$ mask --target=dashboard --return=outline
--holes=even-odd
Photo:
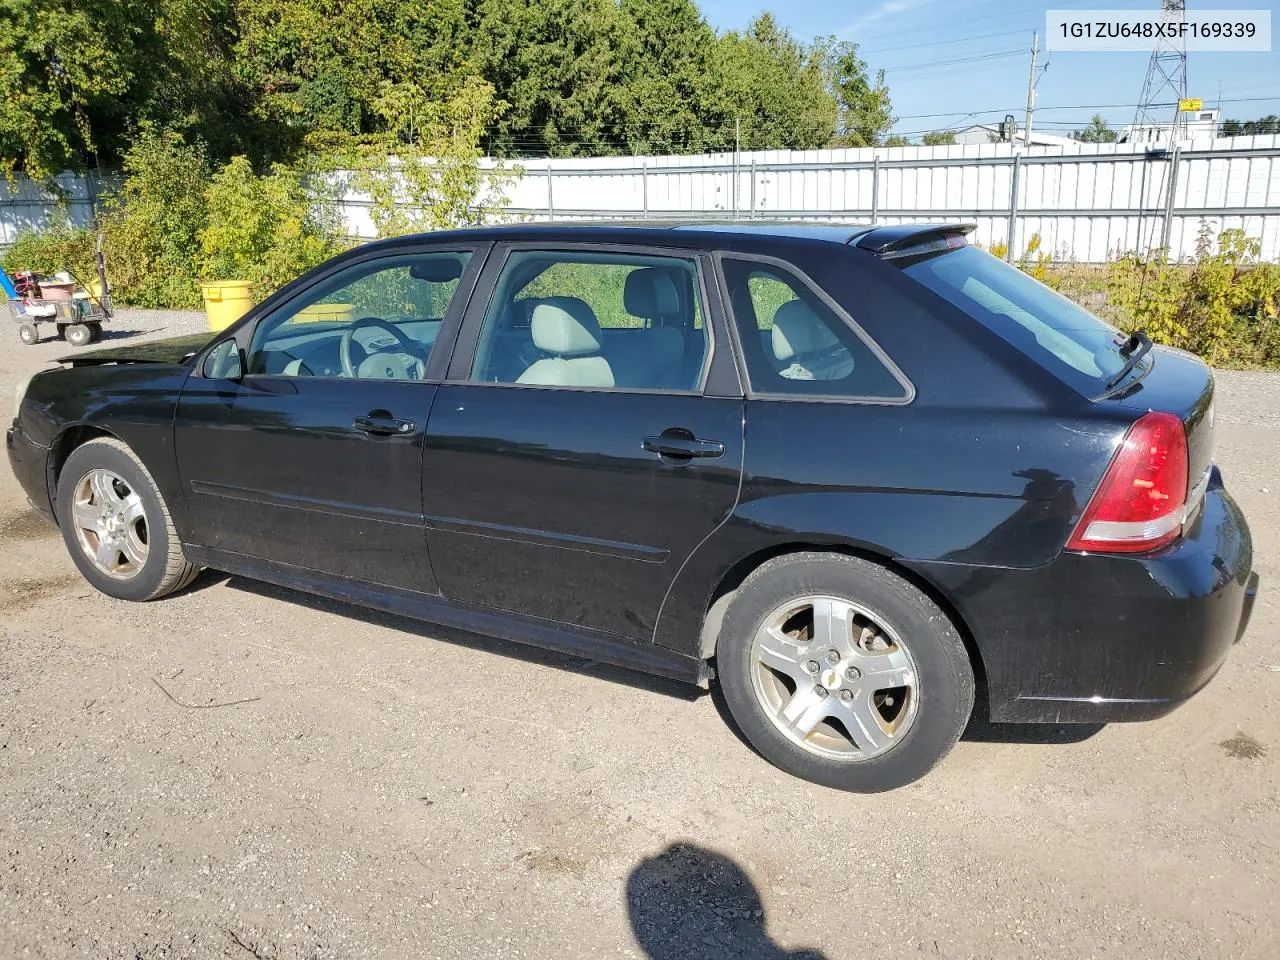
[[[304,324],[286,324],[274,331],[251,359],[250,368],[255,374],[336,377],[343,377],[340,355],[340,341],[350,324],[308,323]],[[381,351],[397,352],[400,343],[385,331],[376,327],[365,327],[354,330],[352,360],[357,366],[368,356]],[[441,325],[441,320],[388,320],[429,355]]]

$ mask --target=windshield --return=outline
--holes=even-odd
[[[903,272],[961,309],[1079,391],[1090,396],[1100,393],[1126,363],[1120,349],[1124,341],[1123,334],[1026,274],[979,249],[968,247],[906,263]],[[1138,373],[1147,370],[1150,360],[1137,364]]]

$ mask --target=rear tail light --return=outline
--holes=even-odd
[[[1067,545],[1069,550],[1120,553],[1151,551],[1176,540],[1180,534],[1185,519],[1189,468],[1186,436],[1181,419],[1169,413],[1151,412],[1139,419],[1128,431]]]

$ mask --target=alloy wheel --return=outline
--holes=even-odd
[[[807,596],[785,604],[765,618],[753,638],[750,663],[752,687],[767,716],[784,736],[807,751],[827,759],[862,761],[884,754],[900,742],[913,723],[918,709],[918,676],[914,660],[899,636],[883,618],[854,602],[833,596]]]
[[[86,473],[76,485],[72,505],[72,514],[77,540],[85,556],[102,572],[116,579],[127,580],[138,575],[146,563],[149,546],[145,511],[140,496],[117,474],[104,468],[95,468]]]

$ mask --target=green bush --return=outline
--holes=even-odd
[[[253,282],[255,295],[260,299],[341,251],[334,231],[318,211],[329,209],[326,205],[313,203],[297,170],[277,165],[267,176],[256,176],[246,157],[235,157],[211,179],[205,194],[207,219],[200,233],[200,277],[209,280],[244,279]]]
[[[95,276],[95,236],[92,231],[64,224],[38,232],[29,231],[19,234],[5,252],[1,262],[7,273],[26,270],[48,275],[66,270],[86,284]]]
[[[199,233],[207,218],[205,193],[210,177],[210,168],[202,147],[185,143],[176,133],[145,130],[127,153],[124,162],[125,182],[102,221],[109,276],[118,301],[142,307],[195,308],[202,302],[197,288]]]
[[[178,135],[145,130],[125,159],[123,190],[109,201],[99,223],[109,278],[117,304],[154,308],[199,308],[202,302],[198,284],[202,280],[244,279],[252,282],[260,299],[343,249],[335,228],[334,205],[310,190],[301,172],[277,165],[265,176],[257,176],[246,159],[238,156],[214,174],[200,145],[188,145]],[[2,258],[6,271],[29,270],[49,274],[68,269],[85,283],[95,275],[96,235],[91,229],[64,226],[19,235]]]
[[[1109,304],[1118,312],[1122,329],[1144,328],[1154,340],[1197,353],[1214,365],[1275,367],[1280,364],[1280,333],[1276,323],[1280,299],[1280,265],[1259,261],[1260,240],[1248,238],[1241,229],[1222,230],[1215,246],[1203,231],[1196,261],[1187,264],[1171,263],[1162,250],[1145,256],[1130,252],[1108,267],[1107,288]]]

